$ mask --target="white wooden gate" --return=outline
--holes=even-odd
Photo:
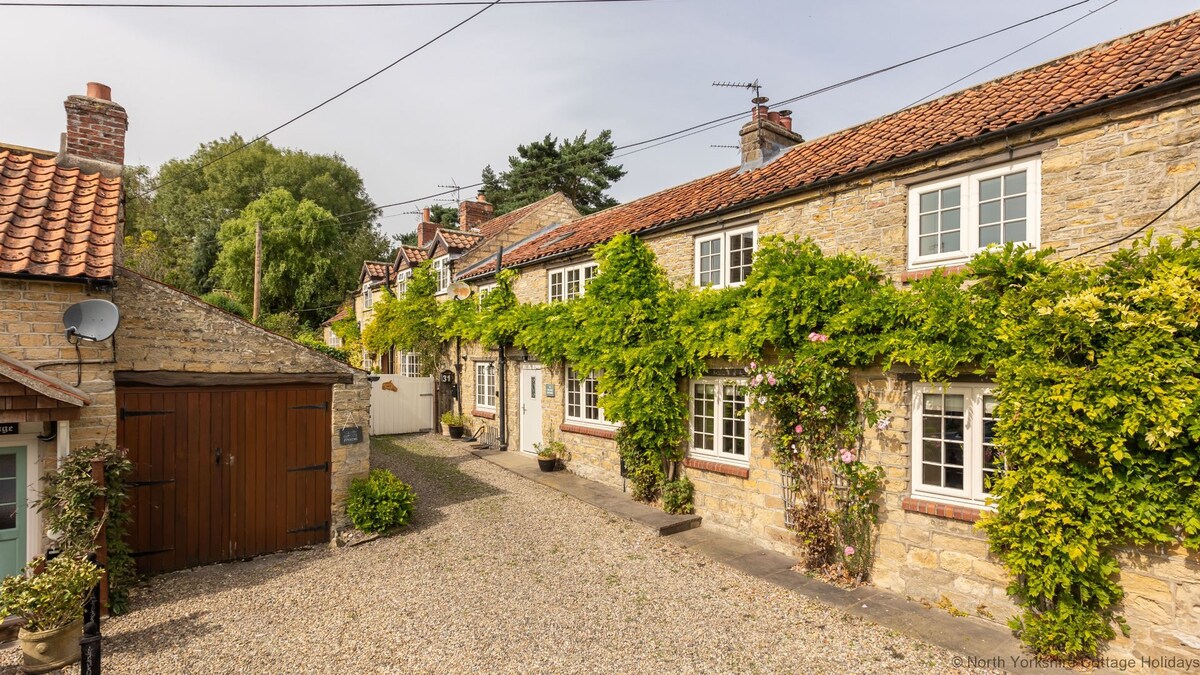
[[[383,374],[372,384],[371,399],[371,435],[382,435],[428,431],[434,429],[434,377],[407,377]]]

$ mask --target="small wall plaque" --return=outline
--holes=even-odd
[[[552,383],[545,383],[545,395],[547,398],[551,398],[555,397],[555,385]]]
[[[361,443],[363,440],[362,426],[353,426],[351,427],[344,427],[340,429],[340,441],[341,445],[348,445]]]
[[[0,426],[0,435],[14,435],[19,433],[19,423],[2,423]]]

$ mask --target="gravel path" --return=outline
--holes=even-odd
[[[611,672],[898,673],[952,672],[952,654],[792,594],[715,563],[629,524],[468,454],[463,446],[432,435],[375,439],[372,465],[387,468],[414,485],[420,499],[414,525],[399,535],[350,548],[305,550],[160,576],[134,593],[133,612],[105,623],[105,673]],[[19,656],[12,649],[0,653],[0,671],[9,670]]]

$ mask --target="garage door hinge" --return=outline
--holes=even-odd
[[[328,471],[329,467],[329,462],[324,463],[287,469],[287,472],[316,471],[321,470]]]
[[[289,534],[310,532],[321,531],[328,529],[328,521],[314,526],[295,529],[291,529],[286,532]]]
[[[158,415],[165,415],[172,414],[176,411],[170,410],[158,410],[136,411],[127,409],[123,407],[120,410],[120,418],[123,420],[130,417],[136,417]]]
[[[162,485],[176,483],[175,479],[163,479],[162,480],[126,481],[126,485],[130,487],[141,487]]]
[[[292,406],[287,409],[292,410],[306,410],[310,409],[317,410],[329,410],[329,402],[324,402],[319,404],[311,404],[295,406]]]

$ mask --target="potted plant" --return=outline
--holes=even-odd
[[[23,655],[23,673],[47,673],[79,661],[84,605],[88,594],[101,578],[101,570],[89,561],[66,555],[62,555],[48,562],[39,556],[25,567],[25,573],[7,577],[0,584],[0,616],[16,615],[24,619],[25,624],[18,633]],[[40,573],[32,573],[39,568],[43,568]]]
[[[466,421],[464,417],[451,411],[447,411],[442,414],[440,419],[442,424],[447,428],[449,435],[452,439],[459,439],[463,437]]]
[[[566,453],[565,445],[559,441],[552,441],[543,445],[535,442],[534,447],[537,453],[537,459],[540,470],[544,472],[550,472],[557,469],[559,459],[565,457]]]

